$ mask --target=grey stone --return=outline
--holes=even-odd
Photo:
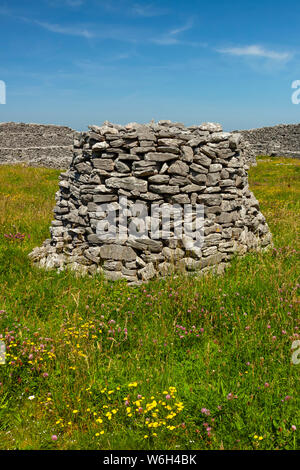
[[[186,176],[189,172],[189,166],[185,163],[182,161],[176,161],[175,163],[171,164],[168,170],[168,173],[177,175]]]
[[[163,175],[157,174],[159,175],[155,175],[148,178],[149,183],[160,184],[164,184],[169,182],[170,178],[168,175]]]
[[[182,192],[191,193],[193,192],[197,192],[205,190],[206,187],[204,186],[199,185],[195,184],[192,184],[185,186],[182,188]]]
[[[114,161],[109,159],[95,158],[93,158],[92,161],[93,166],[95,169],[99,169],[104,170],[109,172],[114,170]]]
[[[190,199],[188,195],[189,194],[180,194],[176,195],[173,195],[171,199],[173,203],[182,204],[188,204],[190,203]]]
[[[155,151],[155,147],[151,146],[147,146],[142,147],[135,147],[131,149],[131,153],[135,155],[138,154],[145,154],[150,152],[154,152]]]
[[[149,190],[155,193],[162,194],[176,194],[180,192],[179,186],[158,185],[152,185],[150,183]]]
[[[100,255],[101,259],[105,259],[119,261],[131,261],[135,260],[136,256],[136,254],[134,250],[129,246],[125,246],[115,245],[110,244],[108,245],[104,245],[100,247]]]
[[[107,149],[108,147],[109,149],[109,144],[106,142],[99,142],[95,144],[92,147],[93,150],[96,151],[103,151]]]
[[[196,174],[195,176],[191,176],[190,178],[193,183],[197,184],[203,186],[201,185],[206,185],[207,180],[207,176],[204,174]]]
[[[149,264],[145,266],[145,267],[138,271],[139,275],[142,279],[144,281],[148,281],[152,279],[156,276],[156,272],[153,263],[149,263]]]
[[[221,125],[216,123],[215,123],[205,122],[207,123],[202,123],[199,127],[200,130],[212,132],[222,132],[223,129]]]
[[[201,165],[194,163],[190,165],[190,169],[196,172],[200,173],[207,174],[209,170],[205,167]]]
[[[182,146],[181,151],[182,149],[182,160],[186,162],[192,162],[194,157],[194,153],[192,148],[188,146]]]
[[[127,245],[141,251],[149,251],[151,252],[158,253],[161,251],[163,246],[161,241],[154,240],[145,238],[139,239],[134,238],[136,239],[129,238],[127,242]]]
[[[178,158],[178,155],[170,153],[163,153],[151,152],[147,154],[145,158],[147,161],[160,162],[164,162],[176,159]]]
[[[147,192],[147,181],[144,181],[140,179],[133,177],[127,177],[120,179],[121,178],[111,177],[113,178],[108,178],[105,182],[106,186],[110,188],[122,189],[129,190],[129,191],[136,190],[142,192]]]
[[[121,173],[125,173],[130,172],[130,167],[124,163],[120,161],[116,161],[115,163],[115,167],[117,171]]]
[[[231,134],[227,132],[215,132],[211,134],[209,141],[215,143],[220,143],[218,142],[229,140],[229,139],[231,136]]]
[[[180,151],[178,147],[164,146],[158,146],[156,149],[157,152],[180,154]],[[155,148],[151,149],[154,150],[155,150]]]
[[[107,194],[108,195],[96,195],[93,197],[93,201],[96,203],[101,203],[117,201],[118,199],[119,198],[115,195],[111,195]]]

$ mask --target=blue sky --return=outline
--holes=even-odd
[[[7,105],[0,105],[0,121],[33,122],[63,124],[81,130],[89,124],[100,124],[105,120],[123,124],[133,121],[146,122],[152,120],[169,119],[190,125],[208,121],[221,122],[226,130],[240,129],[300,121],[300,105],[291,104],[292,82],[300,78],[299,44],[300,3],[295,1],[214,0],[210,2],[197,0],[25,0],[0,1],[0,80],[5,81],[7,89]]]

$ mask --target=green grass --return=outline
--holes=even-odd
[[[291,345],[299,336],[297,309],[299,305],[299,231],[300,196],[300,160],[271,159],[258,161],[258,166],[250,170],[250,184],[273,233],[275,249],[263,254],[250,253],[243,258],[236,259],[223,276],[169,278],[133,288],[122,282],[110,283],[99,277],[77,277],[73,274],[41,271],[31,266],[27,254],[48,237],[59,171],[0,165],[0,332],[5,338],[9,355],[6,365],[0,365],[0,449],[296,449],[299,424],[299,365],[293,365]],[[10,241],[3,234],[25,233],[24,241]]]

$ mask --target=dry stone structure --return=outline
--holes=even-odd
[[[75,131],[68,127],[51,125],[27,124],[10,122],[12,123],[0,123],[0,164],[9,164],[24,163],[31,166],[40,166],[61,169],[65,169],[69,167],[73,156],[73,144]]]
[[[251,164],[256,162],[255,161],[256,156],[261,155],[287,157],[300,158],[300,124],[282,124],[272,127],[266,127],[255,129],[239,131],[234,131],[242,134],[244,138],[250,145],[249,160]]]
[[[235,254],[242,255],[249,250],[265,249],[271,245],[271,235],[264,217],[259,209],[259,204],[249,189],[248,180],[247,148],[240,135],[224,132],[219,124],[209,123],[188,127],[168,120],[144,125],[133,123],[123,126],[106,123],[100,127],[90,125],[90,131],[83,133],[75,141],[73,159],[69,170],[60,175],[59,190],[56,195],[55,219],[51,227],[51,238],[45,241],[42,247],[35,248],[30,256],[36,265],[43,268],[72,269],[85,273],[102,273],[110,280],[124,279],[133,284],[149,280],[157,276],[164,276],[175,270],[206,272],[212,269],[220,273]],[[161,230],[161,237],[155,238],[146,230],[120,237],[115,235],[108,217],[110,211],[115,211],[117,224],[125,214],[131,224],[135,219],[137,202],[146,208],[144,230],[154,221],[151,209],[155,205],[163,210],[166,206],[175,208],[204,206],[201,247],[186,232],[179,236],[182,223],[172,219],[166,233]],[[195,214],[192,209],[187,227],[192,231],[195,224]],[[108,231],[104,240],[102,230],[106,224]],[[126,198],[126,208],[121,201]]]
[[[0,123],[0,164],[9,164],[24,163],[30,166],[39,166],[60,169],[68,169],[72,160],[73,154],[73,141],[78,133],[70,128],[63,126],[16,123],[13,122],[9,123]],[[300,158],[300,124],[282,124],[274,127],[265,127],[257,129],[234,131],[234,133],[241,133],[244,138],[245,154],[250,165],[256,165],[256,156],[263,155],[290,157]]]

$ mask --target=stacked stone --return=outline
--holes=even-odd
[[[90,131],[79,135],[74,144],[74,156],[69,170],[60,176],[59,190],[56,196],[55,218],[51,227],[51,239],[46,240],[41,248],[34,249],[30,256],[39,267],[62,269],[69,268],[88,274],[102,273],[110,280],[125,279],[133,285],[160,276],[164,276],[175,270],[206,272],[211,269],[221,272],[235,254],[243,255],[249,250],[266,249],[271,243],[271,236],[264,217],[259,210],[259,204],[249,189],[245,148],[241,135],[224,132],[219,124],[209,123],[187,127],[182,124],[169,121],[160,121],[142,125],[133,122],[125,126],[116,125],[106,122],[100,127],[90,125]],[[119,239],[112,237],[104,241],[97,232],[97,226],[105,215],[99,208],[99,204],[110,203],[120,209],[120,196],[126,197],[130,206],[138,201],[146,203],[149,210],[152,203],[162,206],[167,203],[172,205],[204,204],[204,241],[201,248],[193,248],[188,237],[175,238],[175,224],[171,225],[169,236],[159,240],[148,237]]]
[[[256,157],[260,155],[297,158],[300,158],[300,124],[280,124],[280,125],[240,131],[234,131],[240,133],[249,144],[249,150],[248,155],[250,164],[256,164]]]
[[[51,168],[64,169],[69,168],[73,155],[73,144],[75,131],[68,127],[64,126],[46,125],[18,123],[10,122],[12,123],[0,123],[0,164],[16,164],[23,163],[30,166],[38,166]]]

